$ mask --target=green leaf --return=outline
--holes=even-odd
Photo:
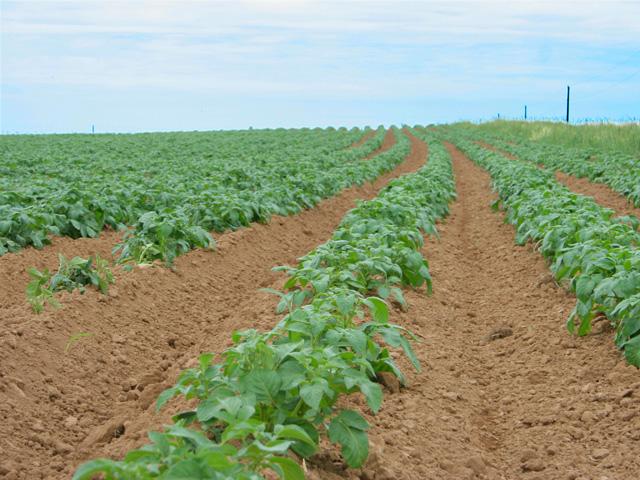
[[[207,447],[211,445],[211,441],[202,433],[199,431],[193,430],[179,426],[173,426],[168,427],[168,433],[173,436],[182,438],[187,439],[193,442],[197,447],[207,446]]]
[[[591,295],[595,287],[595,283],[593,279],[583,274],[579,276],[576,282],[576,294],[577,298],[583,302],[587,301]]]
[[[305,369],[299,362],[293,359],[288,359],[279,366],[278,373],[282,382],[281,389],[285,390],[289,390],[296,387],[305,380],[305,374],[304,376]]]
[[[282,380],[278,374],[274,371],[261,369],[262,370],[254,370],[244,377],[241,381],[247,391],[253,393],[259,401],[267,401],[275,404],[275,397],[281,388]]]
[[[217,416],[219,412],[220,408],[220,404],[217,398],[208,398],[198,403],[197,408],[197,417],[198,421],[202,422],[206,422]]]
[[[639,335],[626,342],[624,345],[624,354],[626,359],[630,364],[640,368],[640,335]]]
[[[331,420],[328,430],[329,439],[334,443],[338,443],[341,447],[342,455],[349,466],[353,468],[358,468],[363,464],[368,455],[368,440],[366,432],[369,426],[365,419],[358,413],[352,410],[342,410],[338,415]]]
[[[227,455],[231,456],[235,454],[235,451],[232,451],[225,453],[222,451],[213,451],[205,453],[204,459],[207,465],[212,468],[216,470],[224,470],[229,468],[233,466],[233,463],[227,457]],[[226,445],[223,447],[230,447],[234,450],[230,445]]]
[[[274,433],[280,438],[300,441],[314,447],[316,446],[316,443],[303,428],[294,424],[288,424],[286,425],[277,425],[274,429]]]
[[[157,399],[156,404],[156,411],[159,411],[170,399],[174,397],[177,392],[176,387],[171,387],[161,392]]]
[[[118,471],[117,465],[114,461],[106,459],[98,459],[83,464],[76,470],[72,477],[72,480],[92,480],[95,475],[99,473],[103,473],[112,474]]]
[[[350,315],[354,308],[356,299],[354,295],[341,295],[336,298],[336,304],[340,313],[344,316]]]
[[[157,231],[160,237],[164,238],[168,238],[172,232],[173,231],[173,227],[169,222],[161,224],[158,228]]]
[[[314,444],[310,445],[305,442],[296,441],[292,446],[292,450],[303,458],[309,458],[315,453],[319,440],[319,436],[317,428],[313,424],[306,420],[299,418],[289,418],[287,421],[287,425],[295,425],[304,430]]]
[[[330,279],[329,275],[324,275],[319,278],[313,281],[313,286],[314,290],[318,293],[321,293],[326,291],[328,287]]]
[[[566,322],[566,327],[569,332],[569,333],[574,334],[576,329],[575,326],[575,319],[577,315],[577,307],[574,307]]]
[[[349,329],[345,331],[344,335],[348,342],[355,352],[361,355],[366,355],[368,337],[364,332],[360,330]]]
[[[377,292],[380,297],[385,300],[389,297],[391,292],[389,287],[385,285],[381,285],[378,289]]]
[[[303,470],[292,458],[275,456],[269,459],[272,468],[279,476],[282,480],[305,480],[305,475]]]
[[[203,479],[207,477],[207,473],[205,469],[204,470],[197,459],[186,459],[181,461],[180,461],[168,469],[161,477],[165,480],[184,480]]]
[[[578,330],[578,335],[580,336],[584,336],[591,332],[592,326],[592,321],[593,315],[589,314],[584,317],[581,318],[581,321]]]
[[[300,395],[303,400],[307,405],[315,410],[319,409],[320,404],[324,395],[324,386],[319,383],[305,384],[300,390]]]
[[[12,222],[10,221],[0,221],[0,235],[4,235],[3,236],[8,234],[10,229],[11,229]]]
[[[212,353],[204,353],[206,354],[201,354],[199,357],[199,365],[201,370],[205,370],[211,363],[215,355]]]
[[[364,300],[364,304],[368,306],[370,310],[372,317],[376,322],[381,323],[388,323],[389,313],[388,306],[385,301],[377,297],[370,297]]]
[[[165,456],[169,455],[171,448],[171,446],[166,434],[159,432],[155,432],[153,431],[148,433],[148,438],[153,442],[160,453]]]
[[[383,338],[391,347],[401,347],[417,371],[420,371],[420,363],[415,354],[410,344],[401,332],[400,327],[395,326],[391,326],[380,331]]]
[[[361,382],[359,386],[367,401],[367,403],[373,412],[377,413],[381,407],[383,395],[382,390],[379,384],[369,381]]]

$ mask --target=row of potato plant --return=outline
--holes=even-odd
[[[636,207],[640,207],[640,156],[634,156],[624,153],[539,143],[517,139],[510,141],[497,137],[485,134],[479,135],[474,132],[474,136],[524,160],[530,161],[550,169],[579,177],[588,179],[592,182],[606,184],[613,190],[624,196]]]
[[[74,480],[88,480],[98,473],[111,480],[160,478],[261,479],[270,471],[287,480],[305,478],[300,459],[309,459],[317,451],[321,435],[340,446],[345,462],[352,467],[362,466],[368,456],[367,421],[359,412],[337,405],[340,397],[360,391],[372,413],[380,410],[383,394],[377,378],[383,372],[390,372],[405,381],[388,348],[402,348],[417,369],[419,364],[410,344],[413,334],[389,321],[388,298],[404,303],[400,287],[431,285],[427,262],[420,253],[424,233],[436,233],[434,221],[448,213],[448,204],[455,195],[450,159],[441,144],[432,144],[429,163],[419,171],[392,181],[375,199],[361,203],[346,216],[330,240],[303,257],[297,267],[282,267],[289,273],[278,308],[287,313],[273,330],[263,333],[253,330],[233,333],[233,346],[217,357],[213,354],[201,355],[199,367],[183,371],[176,385],[161,394],[158,400],[159,409],[175,395],[197,400],[197,407],[174,416],[174,425],[148,435],[152,443],[128,453],[122,461],[102,459],[85,463],[75,472]]]
[[[117,245],[115,252],[120,251],[120,262],[146,263],[156,259],[161,258],[170,265],[177,255],[184,253],[195,247],[210,248],[213,240],[207,230],[185,215],[179,216],[173,214],[165,215],[154,212],[146,212],[138,220],[135,228],[125,232],[123,243]],[[54,295],[57,291],[80,289],[83,293],[85,284],[92,283],[103,293],[107,294],[104,271],[108,271],[109,283],[114,282],[105,260],[96,258],[97,271],[92,266],[93,259],[84,259],[77,257],[70,261],[61,256],[59,270],[53,275],[46,270],[41,272],[34,268],[28,270],[31,280],[26,289],[27,298],[35,313],[42,312],[47,302],[55,307],[59,306]],[[369,165],[366,171],[367,176],[376,176],[391,168],[406,156],[409,146],[408,138],[400,138],[397,148],[383,154]],[[382,145],[386,130],[379,128],[370,141],[370,146],[351,147],[352,150],[359,148],[365,153]],[[80,277],[83,281],[72,281],[68,278]],[[81,267],[88,270],[80,275]],[[246,223],[254,220],[247,216]],[[76,269],[70,273],[69,267]],[[62,282],[61,278],[68,279]]]
[[[240,228],[254,222],[267,223],[273,214],[289,215],[314,206],[324,198],[330,197],[350,186],[372,180],[396,167],[410,152],[410,141],[394,127],[397,142],[388,150],[364,162],[362,155],[370,151],[371,145],[379,147],[379,135],[365,145],[335,154],[330,161],[323,161],[321,156],[314,159],[313,166],[306,171],[293,174],[287,169],[279,169],[277,175],[270,180],[268,185],[260,187],[259,171],[254,172],[256,178],[251,180],[249,189],[231,190],[220,193],[218,188],[212,192],[200,191],[195,196],[187,198],[185,203],[158,211],[150,211],[141,215],[133,225],[133,229],[127,230],[122,243],[117,246],[113,253],[119,253],[119,262],[149,263],[157,259],[171,265],[176,257],[194,248],[211,248],[215,244],[209,232]],[[350,154],[349,161],[344,158],[336,164],[336,158]],[[353,154],[356,149],[362,150],[357,154]]]
[[[385,130],[380,127],[372,139],[355,148],[347,148],[364,133],[360,130],[333,129],[259,130],[220,132],[191,132],[124,135],[85,135],[3,136],[0,140],[0,255],[28,246],[39,248],[50,242],[51,236],[95,237],[105,228],[116,230],[132,228],[145,239],[145,249],[139,249],[128,240],[123,248],[125,255],[145,254],[143,260],[158,258],[170,262],[175,254],[185,248],[212,244],[208,232],[237,228],[254,221],[267,221],[271,214],[287,215],[308,207],[346,187],[370,179],[372,168],[359,161],[382,145]]]
[[[567,321],[569,332],[585,335],[591,331],[594,318],[605,314],[615,327],[615,343],[624,353],[629,363],[640,367],[640,249],[639,220],[633,216],[616,217],[614,212],[597,204],[592,198],[575,194],[555,180],[552,172],[540,169],[528,162],[508,159],[501,154],[490,151],[467,139],[453,137],[457,145],[473,160],[489,172],[499,197],[496,207],[501,206],[506,212],[506,221],[517,227],[516,242],[521,245],[531,241],[550,262],[552,271],[558,281],[563,283],[576,294],[577,303]]]

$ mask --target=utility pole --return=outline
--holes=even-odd
[[[92,125],[92,134],[96,133],[95,132],[95,125]]]
[[[527,120],[527,105],[525,105],[524,108],[524,119]]]
[[[570,86],[567,86],[567,90],[566,107],[566,123],[569,123],[570,102]]]

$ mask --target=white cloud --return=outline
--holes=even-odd
[[[309,33],[332,32],[418,34],[444,33],[468,35],[479,34],[487,36],[540,34],[555,37],[614,39],[634,40],[640,32],[640,26],[637,20],[640,9],[637,2],[627,1],[487,1],[311,1],[241,1],[145,0],[114,1],[108,0],[50,1],[8,0],[4,2],[3,29],[6,33],[38,34],[51,33],[118,33],[122,32],[216,34],[245,31],[247,27],[262,27]]]
[[[601,2],[539,1],[492,2],[480,1],[314,1],[310,0],[252,1],[133,0],[127,1],[27,1],[4,1],[2,20],[2,50],[3,83],[14,85],[83,85],[124,89],[130,87],[211,91],[233,94],[354,95],[363,97],[418,96],[437,90],[439,95],[523,88],[517,82],[534,81],[542,96],[558,79],[577,78],[611,67],[615,60],[589,58],[593,51],[612,49],[627,51],[640,50],[640,2],[609,1]],[[624,72],[630,67],[623,65],[616,67]]]

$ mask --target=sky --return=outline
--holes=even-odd
[[[530,118],[561,118],[565,115],[566,87],[571,84],[571,119],[640,119],[640,1],[454,1],[324,1],[300,0],[170,1],[157,0],[1,1],[0,64],[0,131],[4,133],[91,132],[128,132],[319,126],[411,125],[522,116],[526,103]]]

